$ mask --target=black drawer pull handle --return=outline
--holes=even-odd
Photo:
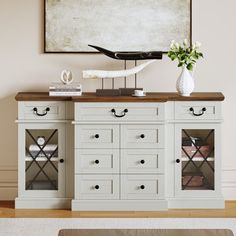
[[[141,164],[145,164],[145,160],[141,160],[140,162]]]
[[[99,138],[99,134],[95,134],[94,138],[95,137],[97,140]]]
[[[46,116],[50,110],[50,108],[48,107],[46,108],[44,113],[42,114],[38,113],[38,109],[35,107],[34,106],[33,110],[37,116],[42,116],[40,117],[45,116]]]
[[[122,115],[118,115],[116,114],[116,110],[113,108],[111,111],[115,117],[120,118],[124,117],[126,114],[127,112],[128,114],[128,109],[124,109],[123,112],[123,114]]]
[[[142,185],[141,184],[140,189],[144,190],[142,189],[145,189],[145,187],[146,186]]]
[[[98,190],[100,188],[99,185],[95,185],[95,187],[94,188]]]
[[[146,135],[142,134],[141,133],[140,138],[144,139],[146,137],[144,136]]]
[[[180,163],[180,159],[176,159],[176,163]]]
[[[202,109],[200,113],[198,114],[196,114],[193,107],[192,107],[188,110],[191,111],[194,116],[201,116],[205,113],[207,109],[204,107]]]
[[[64,159],[60,159],[60,163],[64,163]]]
[[[99,164],[99,160],[95,160],[94,162],[95,164]]]

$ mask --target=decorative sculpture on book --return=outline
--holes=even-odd
[[[144,90],[141,88],[137,88],[137,73],[141,71],[150,64],[162,58],[163,53],[159,51],[141,52],[143,51],[137,52],[115,52],[96,46],[92,45],[88,45],[94,48],[101,52],[107,56],[118,60],[124,60],[125,67],[124,70],[111,71],[99,70],[87,70],[83,71],[83,78],[86,79],[102,79],[102,89],[98,89],[96,90],[96,94],[100,96],[107,95],[113,96],[126,95],[132,95],[134,92],[134,90]],[[116,89],[114,87],[114,79],[117,78],[123,78],[124,76],[125,81],[124,88]],[[126,85],[126,78],[131,75],[135,75],[135,87],[133,88],[127,88]],[[104,89],[104,79],[112,79],[112,89]],[[126,69],[126,61],[128,60],[134,60],[135,62],[135,67],[134,67],[130,69]],[[149,59],[150,61],[144,63],[137,66],[137,60],[146,60]]]

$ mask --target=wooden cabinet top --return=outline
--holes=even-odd
[[[183,97],[175,93],[171,92],[151,93],[147,93],[147,96],[143,97],[121,96],[98,96],[94,93],[83,93],[83,95],[78,97],[59,97],[49,96],[49,92],[19,92],[15,98],[18,101],[62,101],[85,102],[156,102],[179,101],[224,101],[224,95],[219,92],[198,92],[194,93],[189,97]]]

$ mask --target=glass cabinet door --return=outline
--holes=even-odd
[[[216,166],[216,161],[218,153],[218,147],[216,147],[216,137],[217,129],[214,127],[208,127],[205,125],[187,125],[179,126],[177,130],[178,140],[177,154],[176,161],[177,174],[176,185],[177,189],[176,192],[182,194],[182,195],[195,194],[204,196],[204,191],[208,194],[213,193],[216,189]]]
[[[64,133],[63,127],[55,125],[40,125],[40,129],[36,123],[35,125],[27,126],[23,129],[25,139],[24,142],[24,148],[22,157],[24,164],[21,166],[24,167],[24,177],[22,181],[23,190],[25,194],[29,193],[30,196],[36,195],[49,196],[55,196],[63,195],[64,187],[64,164],[65,160],[64,151]]]

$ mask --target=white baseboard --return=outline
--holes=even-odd
[[[17,195],[18,184],[17,183],[17,166],[0,166],[0,200],[14,200]]]

